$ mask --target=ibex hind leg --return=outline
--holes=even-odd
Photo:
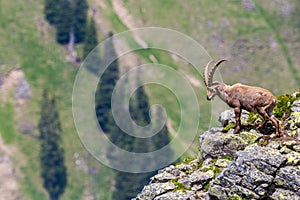
[[[269,116],[265,110],[266,109],[262,107],[258,107],[260,108],[257,108],[257,112],[263,117],[264,121],[259,125],[258,125],[256,129],[259,129],[265,125],[268,120],[271,120]]]
[[[276,133],[275,131],[276,136],[280,136],[279,133],[279,123],[275,116],[273,114],[273,108],[272,106],[270,107],[266,108],[268,109],[262,108],[257,108],[257,112],[264,118],[264,121],[255,129],[258,129],[265,125],[268,120],[272,121],[276,129]]]
[[[276,131],[276,136],[280,136],[279,123],[278,119],[274,116],[273,111],[274,107],[270,107],[272,108],[267,109],[267,113],[270,118],[270,119],[273,123],[275,127]]]

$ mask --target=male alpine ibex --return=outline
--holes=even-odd
[[[276,97],[269,91],[265,89],[258,87],[249,86],[238,83],[231,86],[226,84],[217,82],[213,82],[213,77],[215,72],[217,68],[222,62],[227,61],[223,59],[216,62],[209,74],[208,72],[208,68],[213,59],[207,64],[204,70],[204,82],[207,88],[207,100],[211,100],[216,94],[218,96],[232,108],[233,108],[235,113],[236,125],[234,133],[239,133],[241,126],[240,118],[241,114],[241,110],[244,109],[250,112],[257,111],[265,120],[256,128],[258,129],[264,125],[268,120],[272,121],[276,129],[276,136],[279,136],[279,124],[277,119],[273,114],[273,110],[277,103]]]

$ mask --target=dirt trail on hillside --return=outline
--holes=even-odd
[[[141,27],[136,23],[134,19],[129,13],[124,4],[123,0],[112,0],[112,2],[113,8],[118,17],[122,22],[129,30],[139,28],[137,27]],[[146,48],[148,47],[147,43],[138,36],[136,35],[134,35],[134,38],[135,40],[141,47]]]
[[[0,199],[7,200],[13,200],[20,199],[20,197],[16,175],[15,169],[14,168],[13,163],[10,157],[13,151],[10,147],[3,143],[2,137],[0,135],[0,186]]]

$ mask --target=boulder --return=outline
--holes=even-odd
[[[255,130],[247,131],[242,132],[238,134],[229,133],[224,133],[222,132],[222,128],[214,128],[205,132],[200,135],[200,145],[201,147],[200,152],[202,157],[205,158],[211,157],[212,158],[221,158],[225,156],[228,156],[233,157],[237,151],[242,150],[247,146],[254,143],[263,136],[263,135]]]
[[[249,199],[259,199],[263,198],[267,195],[272,184],[274,179],[273,175],[286,160],[284,155],[280,154],[279,150],[276,150],[269,147],[263,147],[255,145],[252,145],[247,147],[244,151],[240,151],[236,153],[236,157],[234,161],[224,168],[222,172],[214,179],[210,185],[209,192],[210,195],[218,199],[230,199],[236,197],[244,198]]]
[[[300,198],[300,166],[285,166],[280,169],[277,174],[274,181],[276,186],[289,190],[299,195],[299,200]]]
[[[223,127],[224,127],[230,124],[234,124],[236,123],[234,111],[233,109],[229,109],[231,110],[226,110],[221,113],[219,117],[219,121]],[[242,110],[241,117],[241,123],[242,125],[246,125],[247,124],[248,116],[249,112],[245,110]]]

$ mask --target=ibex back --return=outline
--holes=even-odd
[[[227,61],[223,59],[216,62],[209,74],[208,69],[209,65],[212,61],[208,62],[208,63],[204,69],[204,82],[207,88],[207,100],[211,100],[216,94],[218,96],[232,108],[234,108],[236,123],[234,133],[238,133],[241,128],[240,115],[241,117],[241,110],[244,109],[250,112],[257,111],[265,120],[256,128],[258,129],[262,127],[268,120],[272,121],[275,127],[276,131],[276,136],[279,136],[279,124],[277,119],[273,114],[273,110],[277,103],[276,97],[269,91],[263,88],[245,85],[238,83],[231,86],[226,84],[217,82],[213,82],[213,76],[217,68],[222,62]]]

